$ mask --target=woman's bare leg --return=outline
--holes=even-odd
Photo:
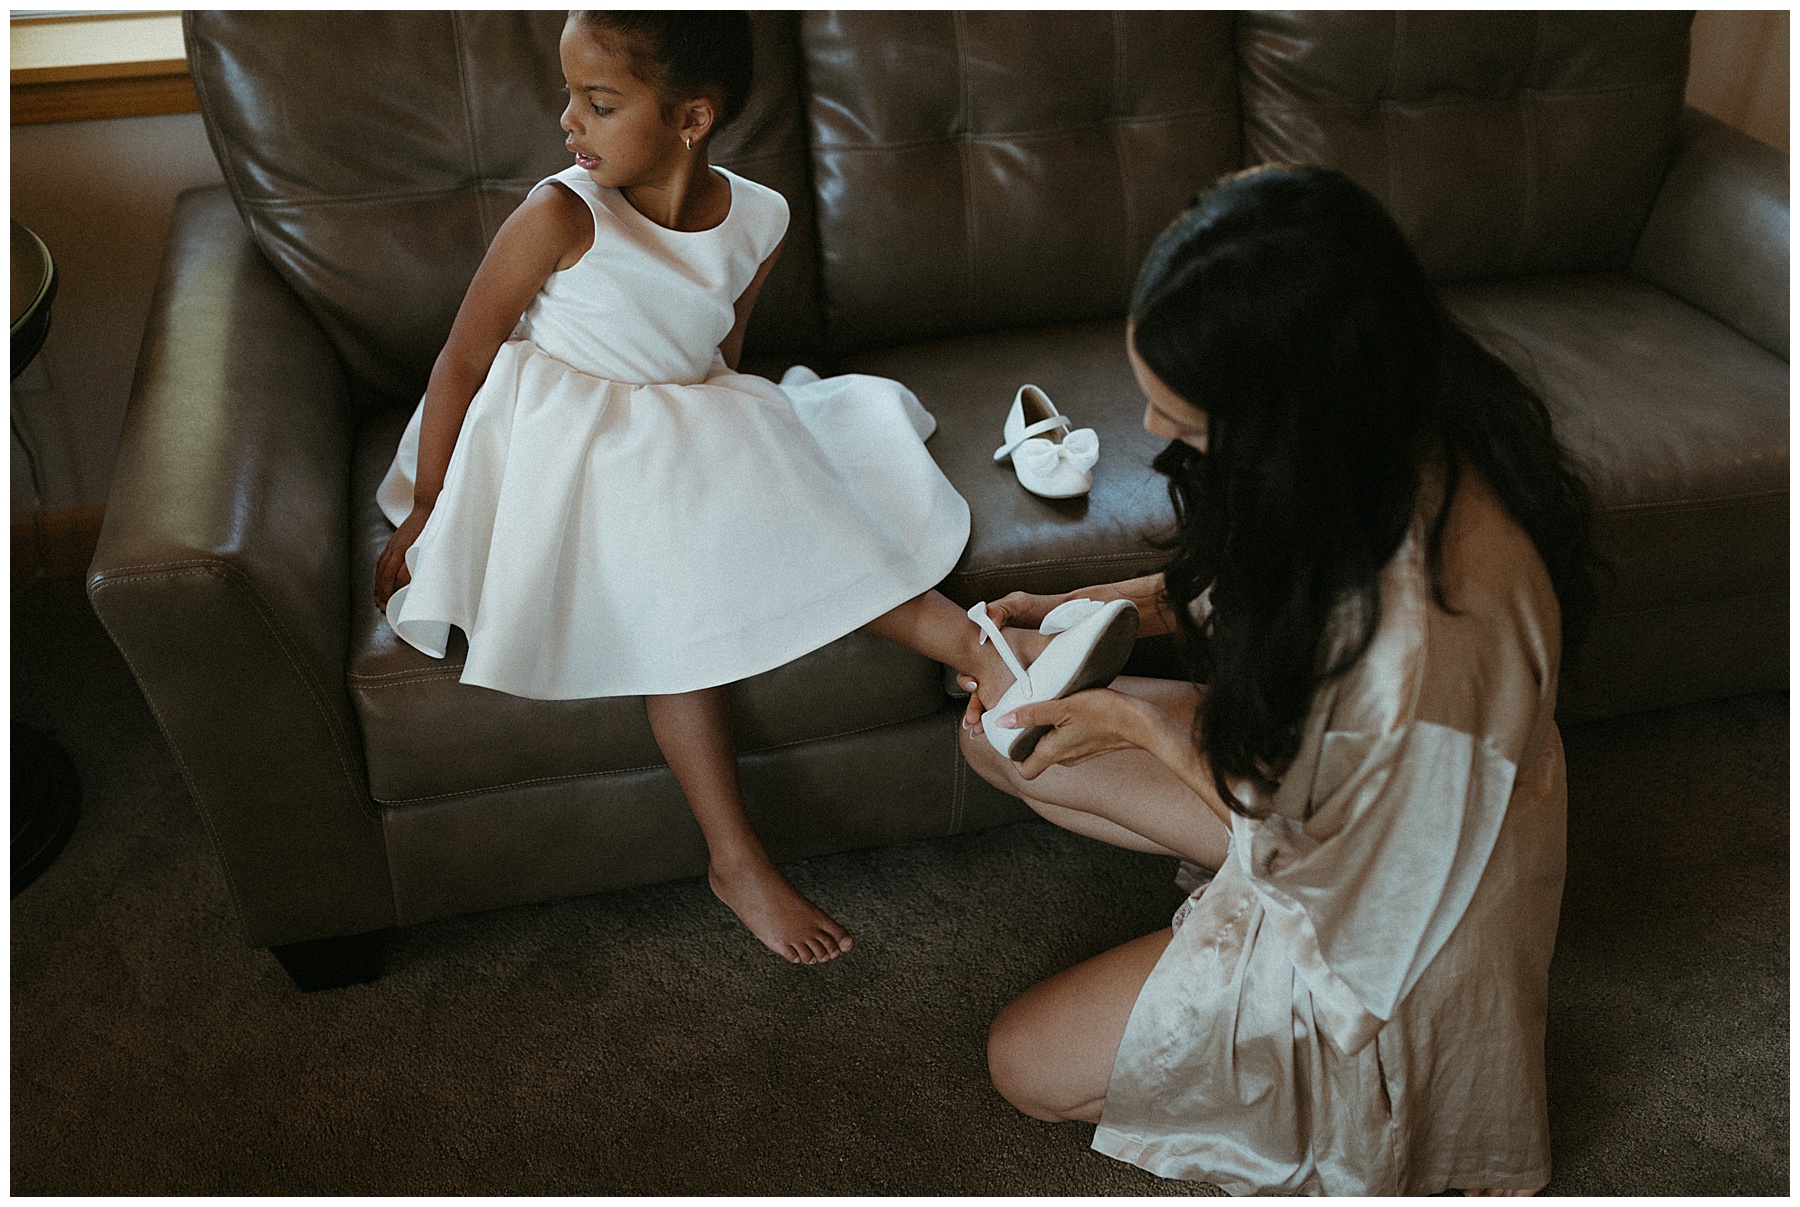
[[[1171,939],[1173,930],[1164,929],[1114,948],[1040,982],[1008,1004],[991,1025],[988,1048],[990,1075],[996,1090],[1022,1112],[1045,1121],[1099,1121],[1116,1056],[1136,997]]]
[[[962,749],[968,764],[993,785],[1021,799],[1048,820],[1071,831],[1134,850],[1175,855],[1215,870],[1223,863],[1229,844],[1229,831],[1200,799],[1158,759],[1139,749],[1105,754],[1075,766],[1053,766],[1032,781],[1019,776],[1016,765],[996,752],[986,738],[963,731]],[[1112,684],[1113,689],[1148,700],[1190,729],[1200,700],[1200,688],[1178,681],[1122,677]]]
[[[732,732],[729,690],[720,687],[675,695],[646,696],[645,703],[652,731],[704,834],[709,850],[709,882],[714,892],[767,947],[793,962],[810,964],[832,959],[852,948],[853,940],[843,928],[800,893],[778,872],[748,820],[741,792]]]

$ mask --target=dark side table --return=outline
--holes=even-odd
[[[12,723],[11,896],[16,896],[54,862],[78,821],[81,790],[78,774],[66,750],[51,736],[16,720]],[[16,221],[12,221],[12,378],[16,379],[38,354],[48,333],[58,274],[48,248],[33,232]]]

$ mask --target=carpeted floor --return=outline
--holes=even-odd
[[[57,732],[84,776],[85,816],[58,863],[12,903],[12,1191],[16,1194],[1167,1194],[1211,1189],[1163,1181],[1089,1151],[1090,1126],[1042,1124],[1013,1112],[986,1082],[984,1029],[1004,1001],[1048,973],[1164,923],[1176,900],[1172,861],[1109,849],[1036,822],[793,866],[794,880],[856,932],[857,951],[828,967],[791,968],[754,945],[698,880],[469,917],[401,932],[380,983],[301,997],[268,956],[243,946],[203,827],[143,702],[73,582],[44,582],[13,597],[13,715]],[[1566,734],[1571,784],[1570,872],[1552,984],[1548,1088],[1557,1167],[1552,1194],[1783,1194],[1788,1192],[1788,703],[1777,695],[1723,701],[1575,727]]]

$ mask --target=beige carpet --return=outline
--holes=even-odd
[[[1207,1190],[1163,1181],[1089,1151],[1089,1126],[1041,1124],[1013,1112],[986,1082],[982,1046],[987,1022],[1009,997],[1052,971],[1162,924],[1177,899],[1171,861],[1111,850],[1036,823],[814,861],[791,869],[798,884],[856,931],[858,950],[830,967],[790,968],[751,942],[697,880],[470,917],[401,932],[378,984],[298,996],[271,959],[242,945],[204,830],[142,701],[72,583],[43,583],[13,598],[14,716],[57,730],[86,780],[86,814],[65,853],[12,907],[12,1191],[17,1194],[1168,1194]],[[1567,734],[1572,791],[1570,880],[1553,979],[1549,1084],[1557,1194],[1780,1194],[1788,1189],[1787,698],[1783,695],[1720,702],[1579,727]]]

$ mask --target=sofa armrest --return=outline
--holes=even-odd
[[[1664,182],[1630,265],[1635,273],[1723,322],[1784,360],[1788,357],[1789,271],[1788,156],[1692,107],[1683,112],[1676,160]]]
[[[316,322],[258,252],[223,187],[188,191],[179,201],[143,344],[88,592],[97,613],[130,666],[205,817],[251,943],[265,946],[365,932],[393,924],[392,896],[379,820],[367,792],[361,750],[345,683],[348,612],[348,483],[354,418],[345,371]]]

